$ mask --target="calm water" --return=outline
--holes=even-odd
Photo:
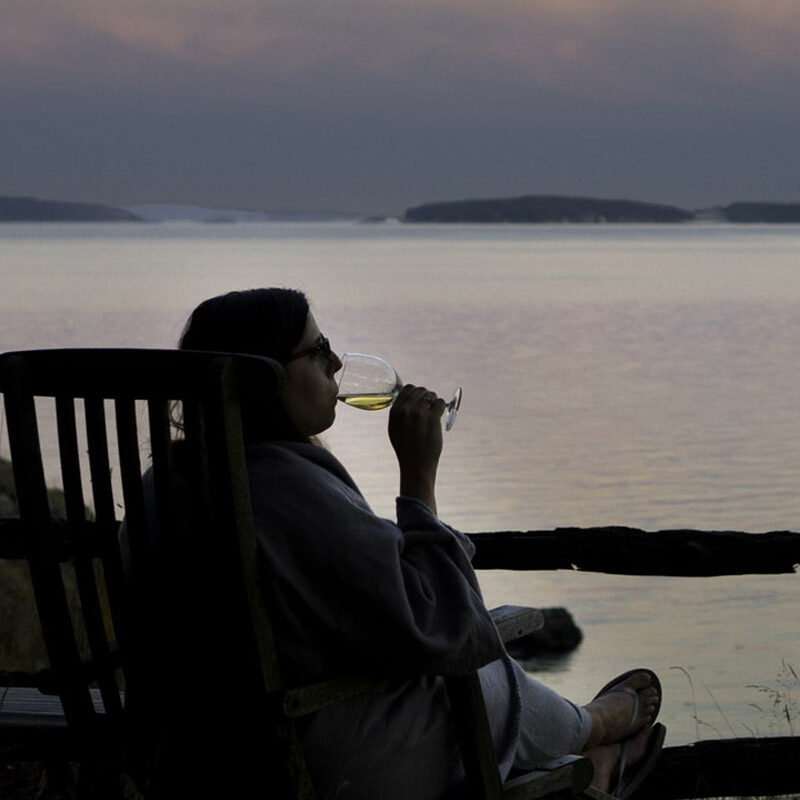
[[[568,226],[470,227],[334,224],[185,225],[0,225],[0,350],[56,346],[173,346],[193,305],[215,292],[264,285],[293,285],[309,292],[319,322],[339,350],[374,352],[392,361],[402,376],[448,394],[459,383],[466,393],[456,428],[446,436],[438,495],[441,516],[466,531],[625,524],[654,530],[679,526],[757,531],[798,528],[797,466],[800,461],[800,355],[800,226]],[[773,732],[780,721],[765,696],[750,685],[782,683],[783,661],[800,669],[800,615],[794,613],[796,576],[703,579],[648,579],[562,573],[485,573],[481,576],[488,601],[568,606],[586,635],[583,646],[566,662],[550,665],[546,682],[582,702],[612,674],[642,663],[660,671],[665,687],[665,718],[671,743],[707,736]],[[342,408],[327,441],[353,474],[377,512],[391,516],[396,482],[394,460],[385,436],[386,415]],[[7,450],[0,419],[0,453]]]

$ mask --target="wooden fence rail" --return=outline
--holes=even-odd
[[[730,575],[794,573],[800,563],[800,533],[789,531],[750,533],[734,531],[702,531],[689,529],[649,531],[629,527],[612,526],[588,528],[563,527],[551,530],[480,532],[468,534],[478,549],[472,563],[476,569],[496,569],[542,571],[564,569],[628,575],[652,575],[686,577],[704,577]],[[25,558],[25,527],[18,519],[0,519],[0,558]],[[98,523],[89,520],[83,524],[85,540],[90,550],[101,540],[103,534]]]
[[[472,564],[477,569],[541,570],[574,569],[612,574],[699,577],[731,575],[793,573],[800,562],[800,533],[785,531],[754,533],[731,531],[668,530],[648,531],[627,527],[614,526],[591,528],[569,527],[538,531],[506,531],[468,534],[478,550]]]

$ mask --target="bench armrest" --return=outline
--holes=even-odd
[[[542,612],[535,608],[519,606],[505,605],[490,610],[490,614],[497,629],[501,639],[505,643],[518,639],[543,627],[544,619]]]

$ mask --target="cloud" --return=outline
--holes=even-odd
[[[264,196],[337,198],[340,190],[380,197],[403,193],[413,202],[434,196],[543,190],[630,193],[644,199],[681,200],[679,187],[658,198],[653,190],[698,178],[720,185],[749,168],[755,180],[786,182],[796,147],[789,136],[799,122],[794,100],[800,75],[800,4],[792,0],[523,0],[72,0],[4,0],[0,45],[0,98],[7,112],[3,143],[19,187],[29,184],[38,169],[42,186],[51,185],[56,173],[84,188],[87,167],[95,164],[95,198],[103,182],[137,184],[135,200],[183,183],[172,197],[197,198],[200,180],[207,197],[223,190],[258,205]],[[48,171],[42,165],[42,153],[51,154]]]
[[[296,32],[283,26],[280,21],[262,20],[259,10],[261,4],[249,2],[212,3],[208,2],[192,3],[172,0],[169,4],[148,1],[134,4],[123,0],[83,0],[79,8],[78,16],[86,27],[107,36],[124,47],[145,53],[156,53],[182,62],[217,64],[222,67],[228,64],[236,64],[249,57],[267,51],[279,43],[297,38]]]
[[[671,0],[670,4],[651,0],[566,0],[532,3],[528,0],[340,0],[170,0],[66,0],[46,6],[13,0],[0,35],[0,60],[21,69],[30,66],[96,85],[137,84],[159,93],[162,88],[244,99],[303,99],[384,104],[393,95],[407,102],[414,95],[423,105],[438,101],[450,106],[473,101],[474,90],[487,95],[502,86],[505,98],[537,91],[557,91],[573,97],[617,101],[701,102],[718,88],[742,81],[747,87],[764,81],[776,70],[795,76],[800,66],[800,53],[795,44],[800,33],[800,9],[787,0],[764,0],[756,5],[744,0]]]

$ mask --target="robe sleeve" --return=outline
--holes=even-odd
[[[442,524],[424,504],[409,498],[397,499],[398,524],[375,515],[354,488],[339,479],[332,471],[278,445],[263,445],[250,463],[251,495],[264,577],[264,588],[277,634],[282,659],[298,682],[328,678],[343,673],[384,674],[401,677],[440,674],[465,674],[503,655],[503,648],[483,601],[470,558],[472,546],[467,537]]]
[[[444,523],[439,519],[426,503],[418,499],[405,496],[399,496],[396,501],[398,527],[404,530],[424,529],[431,526],[440,526],[451,532],[459,543],[471,562],[476,550],[475,545],[468,536]]]

